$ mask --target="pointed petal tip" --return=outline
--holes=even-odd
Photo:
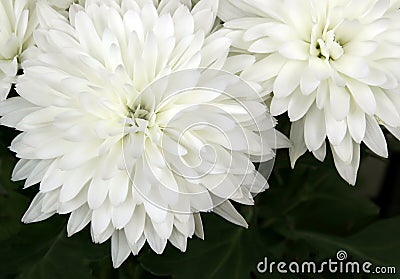
[[[355,176],[349,177],[342,177],[349,185],[354,187],[356,183],[356,174]]]
[[[186,252],[187,248],[188,247],[183,247],[185,248],[180,249],[182,248],[180,248],[178,249],[182,252]]]
[[[291,169],[294,169],[295,167],[295,162],[291,162]]]
[[[302,154],[293,154],[290,152],[289,152],[290,162],[291,168],[294,169],[298,159],[302,156],[305,152]],[[288,150],[290,151],[290,149]]]
[[[31,223],[26,219],[25,215],[21,218],[21,222],[25,224]]]

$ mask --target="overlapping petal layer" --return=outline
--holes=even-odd
[[[287,112],[292,123],[290,136],[293,143],[290,153],[292,164],[308,149],[320,160],[324,160],[326,152],[326,137],[329,142],[337,168],[341,176],[351,184],[355,184],[360,157],[360,146],[362,142],[377,155],[385,157],[388,155],[385,138],[380,126],[384,126],[399,139],[400,131],[400,94],[399,90],[400,72],[398,66],[400,62],[400,0],[370,0],[366,1],[346,0],[288,0],[282,1],[268,0],[264,1],[258,0],[222,0],[219,15],[225,22],[225,28],[231,30],[228,35],[233,41],[234,52],[249,52],[257,56],[257,62],[251,67],[243,72],[242,76],[264,84],[265,88],[274,92],[270,106],[271,114],[278,115]]]

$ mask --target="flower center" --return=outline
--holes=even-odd
[[[128,109],[129,112],[128,117],[128,121],[131,126],[140,127],[138,128],[150,127],[154,126],[156,118],[156,117],[155,113],[140,104]]]
[[[149,120],[150,116],[150,112],[139,104],[139,105],[136,106],[136,108],[131,108],[129,109],[131,118],[136,119],[140,119]]]
[[[331,60],[336,60],[340,58],[344,53],[343,47],[341,46],[340,42],[336,40],[335,36],[335,32],[334,28],[329,28],[329,20],[324,24],[318,23],[314,23],[311,35],[310,53],[322,59]]]
[[[316,47],[319,52],[318,57],[327,59],[328,60],[330,59],[335,60],[339,58],[343,55],[344,51],[341,45],[336,41],[335,40],[335,35],[333,30],[331,30],[326,33],[326,35],[321,38],[320,37],[317,41]]]

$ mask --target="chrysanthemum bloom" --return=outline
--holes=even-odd
[[[265,87],[274,92],[270,106],[271,114],[278,115],[287,112],[292,123],[290,137],[293,143],[290,153],[292,165],[308,149],[322,162],[325,157],[327,136],[332,151],[336,167],[343,178],[351,184],[355,184],[360,157],[360,146],[362,142],[375,153],[386,158],[388,154],[385,138],[380,126],[384,126],[399,139],[400,135],[400,97],[399,92],[400,70],[400,0],[372,0],[360,1],[338,0],[288,0],[284,1],[268,0],[222,0],[220,7],[220,17],[226,22],[225,27],[232,30],[229,36],[233,41],[234,51],[255,53],[258,60],[251,69],[245,71],[242,77],[265,83]]]
[[[24,60],[25,50],[33,44],[32,32],[37,27],[37,20],[35,14],[35,1],[27,0],[2,0],[0,3],[0,101],[4,100],[8,94],[17,74],[20,62]]]
[[[40,183],[40,190],[23,218],[23,222],[36,222],[57,214],[70,214],[67,230],[70,236],[90,224],[93,241],[101,243],[112,237],[112,255],[114,266],[118,267],[131,253],[137,254],[146,241],[155,252],[162,253],[168,240],[182,251],[186,249],[187,238],[195,234],[203,238],[203,230],[199,212],[214,211],[234,223],[246,226],[246,222],[233,207],[229,199],[246,204],[253,204],[253,195],[267,188],[266,180],[257,171],[250,161],[270,161],[274,155],[271,149],[275,140],[274,122],[260,98],[240,78],[217,69],[241,72],[241,67],[252,63],[251,59],[227,60],[230,42],[221,32],[210,33],[216,17],[217,1],[202,0],[192,10],[176,1],[166,1],[156,8],[153,4],[141,4],[137,1],[125,0],[116,7],[87,3],[85,7],[71,6],[68,20],[47,6],[39,5],[38,12],[40,27],[34,34],[39,54],[24,63],[25,74],[18,79],[17,90],[21,97],[10,98],[0,105],[1,123],[23,132],[12,142],[11,149],[20,159],[13,173],[13,180],[26,179],[25,187]],[[218,70],[195,70],[200,68],[212,68]]]

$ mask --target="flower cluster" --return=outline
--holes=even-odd
[[[131,253],[137,255],[146,242],[157,253],[163,253],[168,241],[182,251],[186,251],[187,239],[193,236],[204,237],[200,213],[213,211],[236,225],[248,226],[231,201],[252,206],[254,196],[268,188],[267,178],[277,149],[288,147],[292,166],[308,149],[319,160],[324,161],[328,142],[339,174],[351,184],[355,184],[360,158],[361,143],[380,156],[389,156],[381,125],[400,140],[400,35],[400,0],[375,0],[359,1],[337,0],[113,0],[5,0],[0,3],[0,124],[21,131],[9,147],[19,160],[12,174],[13,181],[25,180],[25,188],[39,184],[39,190],[23,218],[23,222],[38,222],[56,214],[70,214],[67,227],[68,235],[74,235],[89,224],[93,241],[100,244],[111,238],[113,267],[119,267]],[[290,141],[274,128],[277,122],[273,117],[287,112],[291,123]],[[260,174],[254,162],[270,162]],[[7,98],[14,82],[18,96]]]

